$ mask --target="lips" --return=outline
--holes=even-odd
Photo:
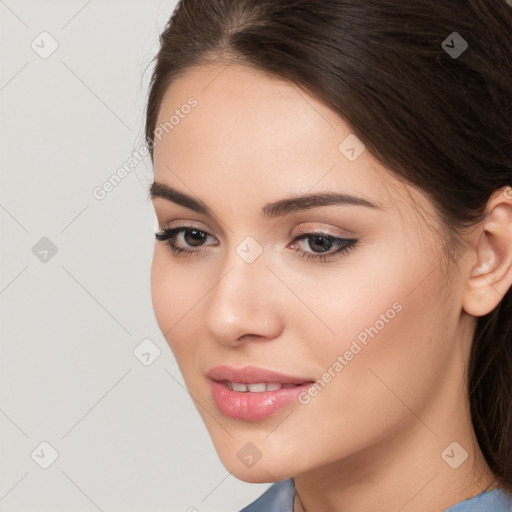
[[[252,366],[247,366],[241,369],[225,366],[217,366],[209,370],[207,374],[211,383],[211,390],[215,404],[221,413],[228,417],[245,421],[259,421],[268,417],[288,406],[298,403],[298,396],[309,388],[315,382],[308,378],[292,376]]]
[[[209,378],[218,382],[226,381],[231,383],[252,384],[264,383],[269,384],[273,383],[278,384],[289,384],[300,385],[313,382],[315,381],[306,377],[296,377],[253,366],[246,366],[239,369],[227,366],[217,366],[210,369],[207,374]]]

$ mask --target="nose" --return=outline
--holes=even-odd
[[[205,325],[212,339],[227,346],[239,346],[240,342],[252,340],[263,341],[275,338],[281,333],[283,323],[280,313],[278,289],[279,283],[275,276],[266,266],[266,260],[263,253],[253,262],[249,263],[242,258],[233,249],[225,261],[215,285],[207,296],[206,310],[204,314]]]

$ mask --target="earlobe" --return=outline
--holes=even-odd
[[[512,284],[512,189],[506,187],[491,197],[487,206],[487,215],[476,231],[480,234],[473,248],[476,260],[470,270],[463,296],[462,306],[465,312],[474,316],[482,316],[492,311],[499,303]]]

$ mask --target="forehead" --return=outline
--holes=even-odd
[[[189,136],[200,139],[212,149],[216,144],[220,151],[229,148],[231,152],[245,153],[248,161],[252,156],[257,158],[255,164],[266,154],[274,158],[288,151],[296,154],[313,150],[318,139],[330,135],[329,140],[325,140],[324,150],[341,136],[340,129],[349,133],[349,126],[339,126],[343,121],[324,105],[308,97],[298,86],[257,70],[234,64],[225,65],[215,64],[190,69],[174,81],[165,93],[156,125],[163,125],[175,110],[180,110],[191,96],[197,101],[197,106],[172,129],[170,145],[187,142]],[[310,136],[313,131],[319,135],[305,147],[296,143]],[[332,150],[337,150],[337,144]]]
[[[181,181],[190,184],[196,193],[207,200],[221,190],[254,199],[255,206],[260,205],[262,196],[266,201],[280,199],[285,194],[295,194],[315,190],[335,190],[371,198],[390,208],[403,211],[423,205],[427,209],[431,206],[422,194],[400,181],[365,149],[355,160],[349,160],[344,152],[347,140],[353,143],[354,134],[349,124],[326,105],[296,85],[261,71],[235,64],[211,64],[189,69],[172,83],[163,97],[156,125],[161,128],[161,140],[155,140],[154,157],[156,180],[178,186]],[[190,103],[190,97],[196,102],[193,108],[183,107]]]

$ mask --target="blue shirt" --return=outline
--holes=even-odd
[[[238,512],[293,512],[293,504],[295,492],[294,484],[292,479],[288,479],[272,484],[259,498]],[[489,491],[485,491],[476,496],[460,502],[448,508],[443,512],[512,512],[512,494],[501,488],[496,488]]]

